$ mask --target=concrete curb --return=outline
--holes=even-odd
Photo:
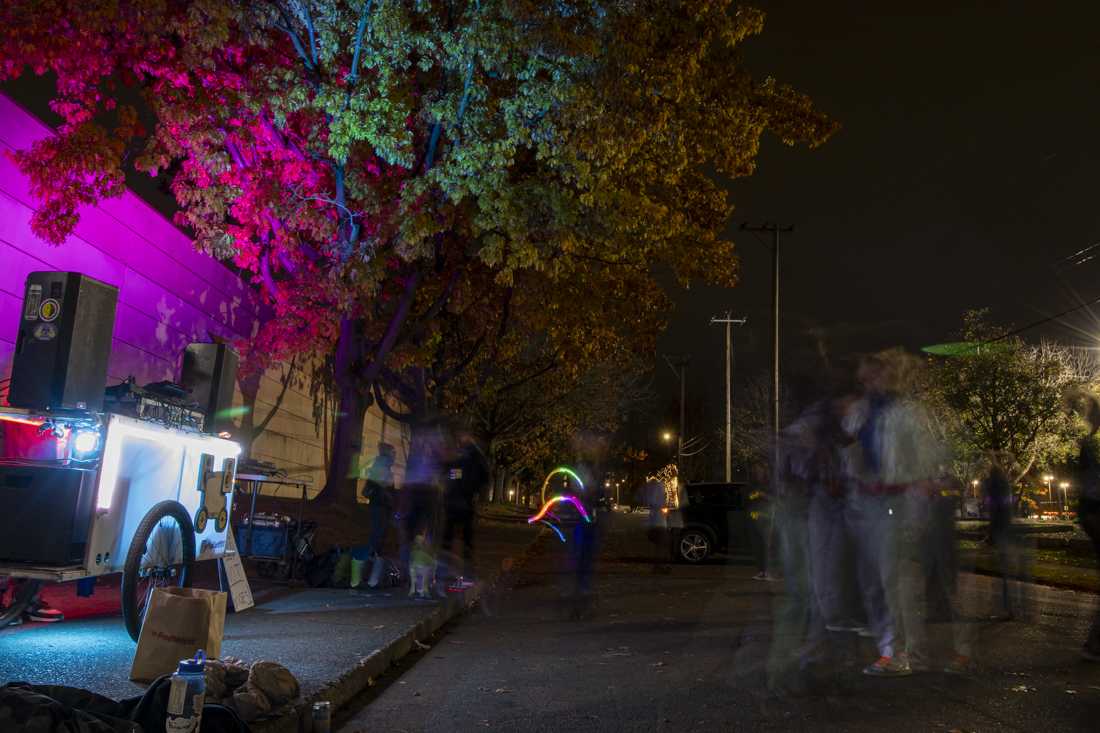
[[[503,576],[522,565],[530,558],[544,536],[544,529],[519,553],[519,558],[505,557],[492,577],[460,593],[449,593],[445,601],[439,604],[434,611],[396,639],[362,659],[356,666],[342,674],[320,691],[285,708],[279,716],[255,721],[249,725],[255,733],[311,733],[310,713],[313,702],[330,701],[334,711],[344,706],[368,688],[395,663],[412,651],[418,642],[430,637],[447,623],[468,610],[479,600],[485,591],[496,586]]]

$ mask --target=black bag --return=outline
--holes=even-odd
[[[140,725],[145,732],[158,732],[165,729],[171,676],[165,675],[153,681],[142,696],[120,701],[119,705],[128,712],[127,717]],[[219,703],[204,704],[200,729],[200,733],[250,733],[250,727],[231,709]]]
[[[7,731],[25,730],[46,733],[157,733],[165,729],[171,675],[166,675],[153,682],[143,695],[118,701],[81,689],[63,686],[35,685],[19,682],[11,683],[0,688],[0,730]],[[204,704],[200,733],[249,733],[250,729],[232,709],[219,704]]]
[[[339,548],[333,548],[328,551],[315,557],[308,563],[304,572],[304,579],[309,587],[324,587],[330,585],[332,577],[341,553]]]

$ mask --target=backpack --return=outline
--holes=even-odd
[[[333,548],[322,554],[316,556],[307,563],[304,573],[305,582],[311,587],[325,587],[331,585],[332,577],[341,553],[339,548]]]
[[[118,701],[81,689],[63,686],[38,685],[16,682],[0,687],[0,730],[32,730],[44,733],[158,733],[165,729],[171,675],[165,675],[154,681],[143,695]],[[250,729],[233,710],[225,706],[213,703],[204,705],[200,733],[250,733]]]

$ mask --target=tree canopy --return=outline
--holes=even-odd
[[[985,466],[991,453],[1004,453],[1015,482],[1036,465],[1047,465],[1065,459],[1076,446],[1076,439],[1084,434],[1082,421],[1071,408],[1074,396],[1093,379],[1091,360],[1080,359],[1069,349],[1052,344],[1030,345],[1015,337],[1002,338],[1006,330],[992,327],[984,310],[966,313],[961,335],[972,347],[960,355],[932,362],[928,393],[943,436],[953,446],[958,477],[965,480]]]
[[[491,371],[511,331],[538,334],[545,358],[563,360],[578,374],[612,348],[646,352],[668,304],[658,277],[732,285],[738,276],[732,242],[722,236],[731,208],[722,179],[750,175],[765,131],[790,144],[820,145],[835,127],[805,96],[771,78],[754,78],[740,55],[743,44],[762,30],[764,14],[723,0],[269,0],[9,0],[0,10],[0,77],[52,72],[58,86],[51,107],[63,120],[56,134],[14,155],[41,202],[32,226],[48,242],[59,243],[75,228],[82,206],[122,192],[125,165],[168,177],[179,208],[176,219],[200,248],[232,262],[254,280],[271,314],[245,351],[256,366],[297,354],[325,354],[341,403],[329,483],[345,476],[367,404],[389,393],[400,397],[404,418],[415,419],[443,405],[445,389],[477,363]],[[122,87],[140,90],[144,107],[120,103]],[[521,307],[522,294],[537,294],[539,308]]]

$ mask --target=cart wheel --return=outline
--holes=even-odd
[[[201,533],[205,531],[208,519],[208,512],[204,505],[197,511],[194,522],[194,525],[196,532]]]
[[[123,570],[122,587],[122,611],[127,630],[134,640],[138,638],[153,589],[157,587],[186,587],[189,583],[189,569],[195,558],[195,533],[189,516],[179,503],[171,500],[158,503],[145,515],[131,541]]]
[[[24,580],[9,577],[0,579],[0,631],[19,617],[36,595],[41,585],[41,581],[33,580]]]
[[[228,521],[228,512],[224,508],[217,514],[215,528],[218,533],[222,532],[226,529]]]

